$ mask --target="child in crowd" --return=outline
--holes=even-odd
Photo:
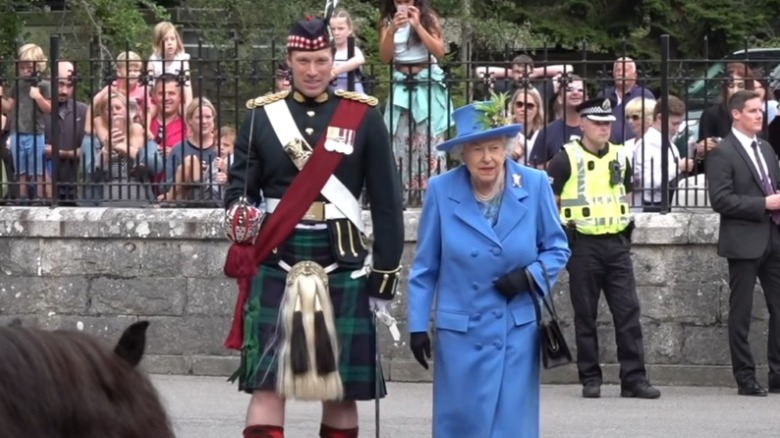
[[[153,32],[153,52],[149,59],[149,62],[153,77],[156,78],[165,73],[177,75],[181,73],[189,75],[190,69],[189,61],[191,56],[185,51],[182,39],[180,35],[173,24],[164,20],[156,25]],[[185,107],[192,100],[193,96],[191,84],[188,79],[183,86]]]
[[[227,184],[227,175],[230,167],[233,161],[233,149],[236,137],[236,130],[231,126],[223,126],[219,132],[219,155],[215,160],[215,164],[212,168],[212,179],[213,183],[212,188],[215,199],[221,199],[223,192],[221,187]]]
[[[353,22],[349,13],[345,10],[338,10],[334,14],[330,21],[330,23],[336,48],[334,63],[334,67],[331,73],[334,88],[338,90],[348,90],[348,73],[354,70],[354,88],[352,91],[363,93],[363,87],[360,81],[360,68],[365,62],[365,58],[360,48],[355,45],[353,57],[348,58],[348,38],[354,35],[354,31]]]
[[[19,180],[19,193],[22,199],[29,199],[28,183],[31,174],[35,183],[36,194],[39,198],[44,196],[44,152],[45,148],[44,125],[44,114],[51,113],[51,86],[49,81],[41,79],[42,74],[46,69],[46,57],[41,47],[34,44],[25,44],[18,49],[17,73],[18,79],[5,94],[0,86],[0,95],[2,95],[2,109],[8,116],[7,122],[9,126],[11,151],[15,170]]]
[[[140,83],[140,78],[143,67],[143,60],[137,53],[129,51],[120,53],[116,59],[116,66],[117,80],[104,87],[93,97],[93,108],[101,106],[106,98],[112,93],[118,93],[126,97],[127,100],[134,100],[137,104],[138,110],[138,114],[133,122],[139,123],[144,126],[148,126],[152,111],[146,112],[150,105],[150,100],[149,87]],[[98,124],[92,128],[101,140],[105,140],[109,133],[109,128]]]

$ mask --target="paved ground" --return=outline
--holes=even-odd
[[[734,388],[664,387],[662,399],[653,401],[620,399],[618,387],[602,387],[602,398],[597,400],[581,400],[579,386],[544,386],[542,392],[542,436],[546,438],[754,438],[780,437],[780,394],[764,398],[738,397]],[[153,380],[166,402],[179,438],[240,438],[243,427],[243,416],[249,396],[240,393],[222,378],[170,376],[153,376]],[[381,437],[386,438],[422,438],[430,436],[431,386],[427,384],[389,383],[390,396],[382,402]],[[318,436],[319,406],[313,403],[291,403],[288,408],[286,434],[287,438],[309,438]],[[374,403],[360,404],[361,422],[361,436],[374,437]],[[461,438],[488,438],[484,437],[456,437]]]

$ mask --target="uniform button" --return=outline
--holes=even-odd
[[[494,345],[496,348],[496,349],[501,350],[503,347],[503,345],[501,341],[496,341],[495,340]]]
[[[308,112],[307,110],[307,115],[310,117],[314,117],[315,113],[314,111],[309,110]]]
[[[314,129],[312,128],[305,128],[305,130],[304,130],[307,135],[312,135],[314,131]]]
[[[478,251],[474,250],[471,252],[471,256],[473,257],[477,257],[478,253]]]
[[[481,350],[483,347],[482,343],[477,343],[476,345],[475,343],[475,347],[477,350]]]
[[[482,316],[482,315],[478,313],[474,315],[473,316],[473,320],[476,321],[480,321]]]
[[[477,283],[475,282],[473,283],[472,284],[472,289],[477,290],[479,287]]]
[[[501,311],[494,311],[494,314],[496,318],[502,318],[503,316],[503,312]]]
[[[492,251],[492,253],[496,256],[500,255],[501,253],[501,249],[499,248],[494,248]]]

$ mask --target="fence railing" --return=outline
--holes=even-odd
[[[66,60],[75,65],[75,71],[61,76],[59,67],[66,61],[60,57],[59,39],[54,35],[50,42],[48,69],[41,71],[34,65],[29,75],[20,74],[23,64],[14,60],[0,60],[4,98],[4,129],[0,189],[0,202],[7,204],[176,206],[218,206],[224,191],[225,164],[229,165],[229,134],[219,129],[228,124],[238,130],[247,99],[276,90],[287,73],[276,68],[284,62],[283,52],[275,50],[263,57],[235,52],[221,58],[198,50],[189,60],[189,71],[178,71],[163,81],[148,72],[148,64],[130,81],[117,75],[117,70],[132,71],[132,62],[121,64],[92,57]],[[392,137],[394,153],[408,206],[420,206],[428,178],[457,165],[452,157],[436,152],[436,144],[454,134],[449,116],[455,107],[496,93],[533,88],[540,90],[539,110],[547,111],[542,124],[534,123],[528,111],[517,121],[525,126],[526,141],[519,162],[544,168],[547,162],[532,162],[534,149],[548,147],[550,131],[540,128],[559,119],[575,123],[577,117],[565,117],[574,103],[588,96],[608,95],[615,82],[612,61],[590,60],[585,50],[577,59],[537,60],[529,77],[513,77],[511,62],[480,62],[477,54],[468,53],[468,61],[421,65],[411,69],[369,63],[346,77],[347,88],[360,87],[377,95]],[[702,110],[720,105],[723,94],[736,81],[725,74],[728,62],[747,66],[746,78],[736,80],[741,86],[766,89],[766,115],[773,118],[777,108],[773,86],[780,83],[780,50],[775,53],[744,51],[743,56],[723,60],[701,59],[675,59],[670,57],[668,38],[663,37],[659,59],[633,59],[637,67],[636,84],[649,90],[655,98],[674,94],[686,103],[687,115],[679,133],[669,132],[668,108],[664,107],[661,129],[665,145],[660,153],[641,158],[643,164],[654,171],[633,170],[643,181],[634,192],[635,206],[663,212],[676,208],[708,208],[703,167],[706,159],[699,131]],[[33,109],[29,99],[17,97],[49,81],[53,118]],[[188,119],[185,102],[189,92],[195,97],[207,97],[215,108],[211,115],[203,102]],[[643,133],[652,122],[651,109],[643,101],[636,130]],[[59,101],[58,96],[67,94],[72,84],[74,96],[83,96],[84,106]],[[96,105],[92,98],[102,90],[104,95],[125,94],[131,97],[104,100],[110,104]],[[618,106],[620,133],[630,129],[632,121],[623,116],[625,108]],[[571,87],[580,79],[584,89],[580,96]],[[688,157],[694,162],[689,168],[676,164]],[[192,144],[173,148],[174,144],[189,138]],[[633,138],[619,139],[631,147]],[[123,88],[129,83],[137,83],[131,91]],[[728,131],[730,126],[717,126],[718,131]],[[557,142],[558,149],[569,137]],[[552,151],[540,150],[543,157]]]

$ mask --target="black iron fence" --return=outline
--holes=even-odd
[[[171,72],[158,78],[148,63],[136,71],[133,60],[100,59],[96,48],[84,59],[68,59],[76,68],[63,74],[58,37],[51,37],[46,69],[16,60],[2,60],[3,126],[0,195],[4,204],[69,205],[220,206],[233,136],[227,126],[238,129],[248,99],[276,90],[290,79],[280,46],[259,54],[244,51],[237,45],[228,53],[198,48],[186,63],[160,67]],[[436,144],[455,134],[449,118],[455,107],[502,92],[519,99],[510,100],[507,115],[525,126],[514,158],[524,164],[544,168],[551,154],[572,136],[550,140],[550,131],[540,128],[559,119],[572,128],[579,122],[572,116],[571,105],[587,97],[601,95],[618,99],[619,132],[637,131],[638,135],[613,140],[628,145],[629,155],[639,165],[635,170],[634,206],[659,213],[681,208],[709,208],[703,171],[707,151],[721,136],[712,132],[729,132],[728,120],[699,132],[702,110],[719,105],[733,87],[765,89],[767,130],[778,109],[774,88],[780,84],[780,51],[747,49],[726,59],[675,59],[669,55],[669,38],[661,38],[659,59],[632,59],[636,67],[636,85],[655,98],[674,94],[686,103],[686,117],[678,132],[670,132],[666,104],[661,112],[663,147],[657,151],[632,147],[653,122],[653,100],[638,99],[634,110],[612,91],[616,82],[632,81],[632,74],[614,76],[616,66],[625,71],[626,63],[590,58],[587,49],[577,56],[548,58],[544,49],[524,76],[515,73],[510,59],[501,62],[479,61],[496,57],[466,52],[466,62],[445,62],[401,68],[369,63],[333,83],[352,89],[362,89],[377,96],[391,134],[394,151],[408,206],[420,206],[428,178],[459,164],[453,158],[436,151]],[[46,90],[45,81],[50,82],[51,116],[45,115],[39,99],[30,98],[30,89]],[[538,90],[538,109],[546,115],[534,121],[526,92],[513,96],[515,90]],[[187,104],[191,97],[208,99],[213,105],[198,99],[190,109]],[[71,87],[79,105],[65,99]],[[524,101],[525,111],[514,113],[518,100]],[[739,70],[737,77],[727,75],[728,69]]]

